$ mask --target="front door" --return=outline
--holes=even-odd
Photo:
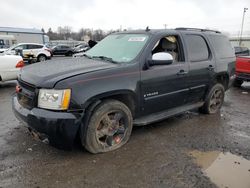
[[[162,38],[156,43],[152,50],[152,54],[160,52],[168,52],[173,56],[174,60],[173,64],[167,65],[157,65],[151,66],[147,69],[141,72],[141,87],[142,109],[142,115],[145,115],[158,112],[180,106],[185,105],[189,91],[189,90],[186,84],[186,80],[188,76],[189,68],[188,64],[186,63],[182,54],[182,45],[178,36],[174,35],[175,36],[168,36],[162,37],[168,40],[170,40],[161,45]]]

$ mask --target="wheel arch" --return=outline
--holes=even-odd
[[[46,59],[48,59],[48,56],[47,55],[43,53],[39,53],[38,55],[37,53],[37,58],[38,60],[40,56],[45,56]]]
[[[215,82],[217,83],[221,83],[224,87],[226,91],[229,87],[229,74],[226,72],[223,72],[216,74],[215,78]]]
[[[112,99],[117,100],[125,104],[129,108],[131,112],[133,117],[135,116],[136,112],[136,108],[137,104],[136,95],[133,91],[127,90],[118,90],[114,91],[111,91],[96,95],[87,100],[83,105],[83,108],[86,110],[94,109],[95,107],[103,101],[105,100]]]

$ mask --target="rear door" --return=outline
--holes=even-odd
[[[211,50],[207,41],[206,37],[200,33],[194,34],[188,33],[184,33],[183,36],[185,44],[189,66],[189,72],[187,82],[187,84],[189,88],[189,92],[188,103],[193,103],[198,102],[204,99],[205,94],[209,86],[213,81],[213,77],[215,73],[214,71],[215,67],[215,60],[213,56],[212,55]]]

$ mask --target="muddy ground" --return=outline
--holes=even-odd
[[[220,113],[215,115],[203,115],[196,112],[189,112],[149,126],[141,127],[136,127],[133,129],[132,136],[128,144],[116,151],[103,154],[94,155],[87,152],[77,143],[72,151],[62,151],[34,139],[23,125],[19,123],[14,116],[11,109],[11,95],[14,91],[15,82],[10,82],[0,86],[0,187],[165,187],[169,188],[174,187],[216,187],[215,183],[209,179],[199,165],[198,166],[190,152],[194,151],[205,152],[209,151],[224,152],[229,152],[235,155],[241,156],[250,161],[250,84],[244,84],[242,88],[232,88],[227,92],[224,105]],[[250,170],[244,175],[248,175],[250,180]]]

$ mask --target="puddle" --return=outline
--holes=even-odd
[[[189,153],[194,157],[197,164],[202,167],[204,174],[209,177],[211,181],[215,183],[218,187],[223,188],[250,188],[250,161],[247,160],[239,156],[234,155],[228,152],[226,153],[215,151],[207,152],[193,151]]]

